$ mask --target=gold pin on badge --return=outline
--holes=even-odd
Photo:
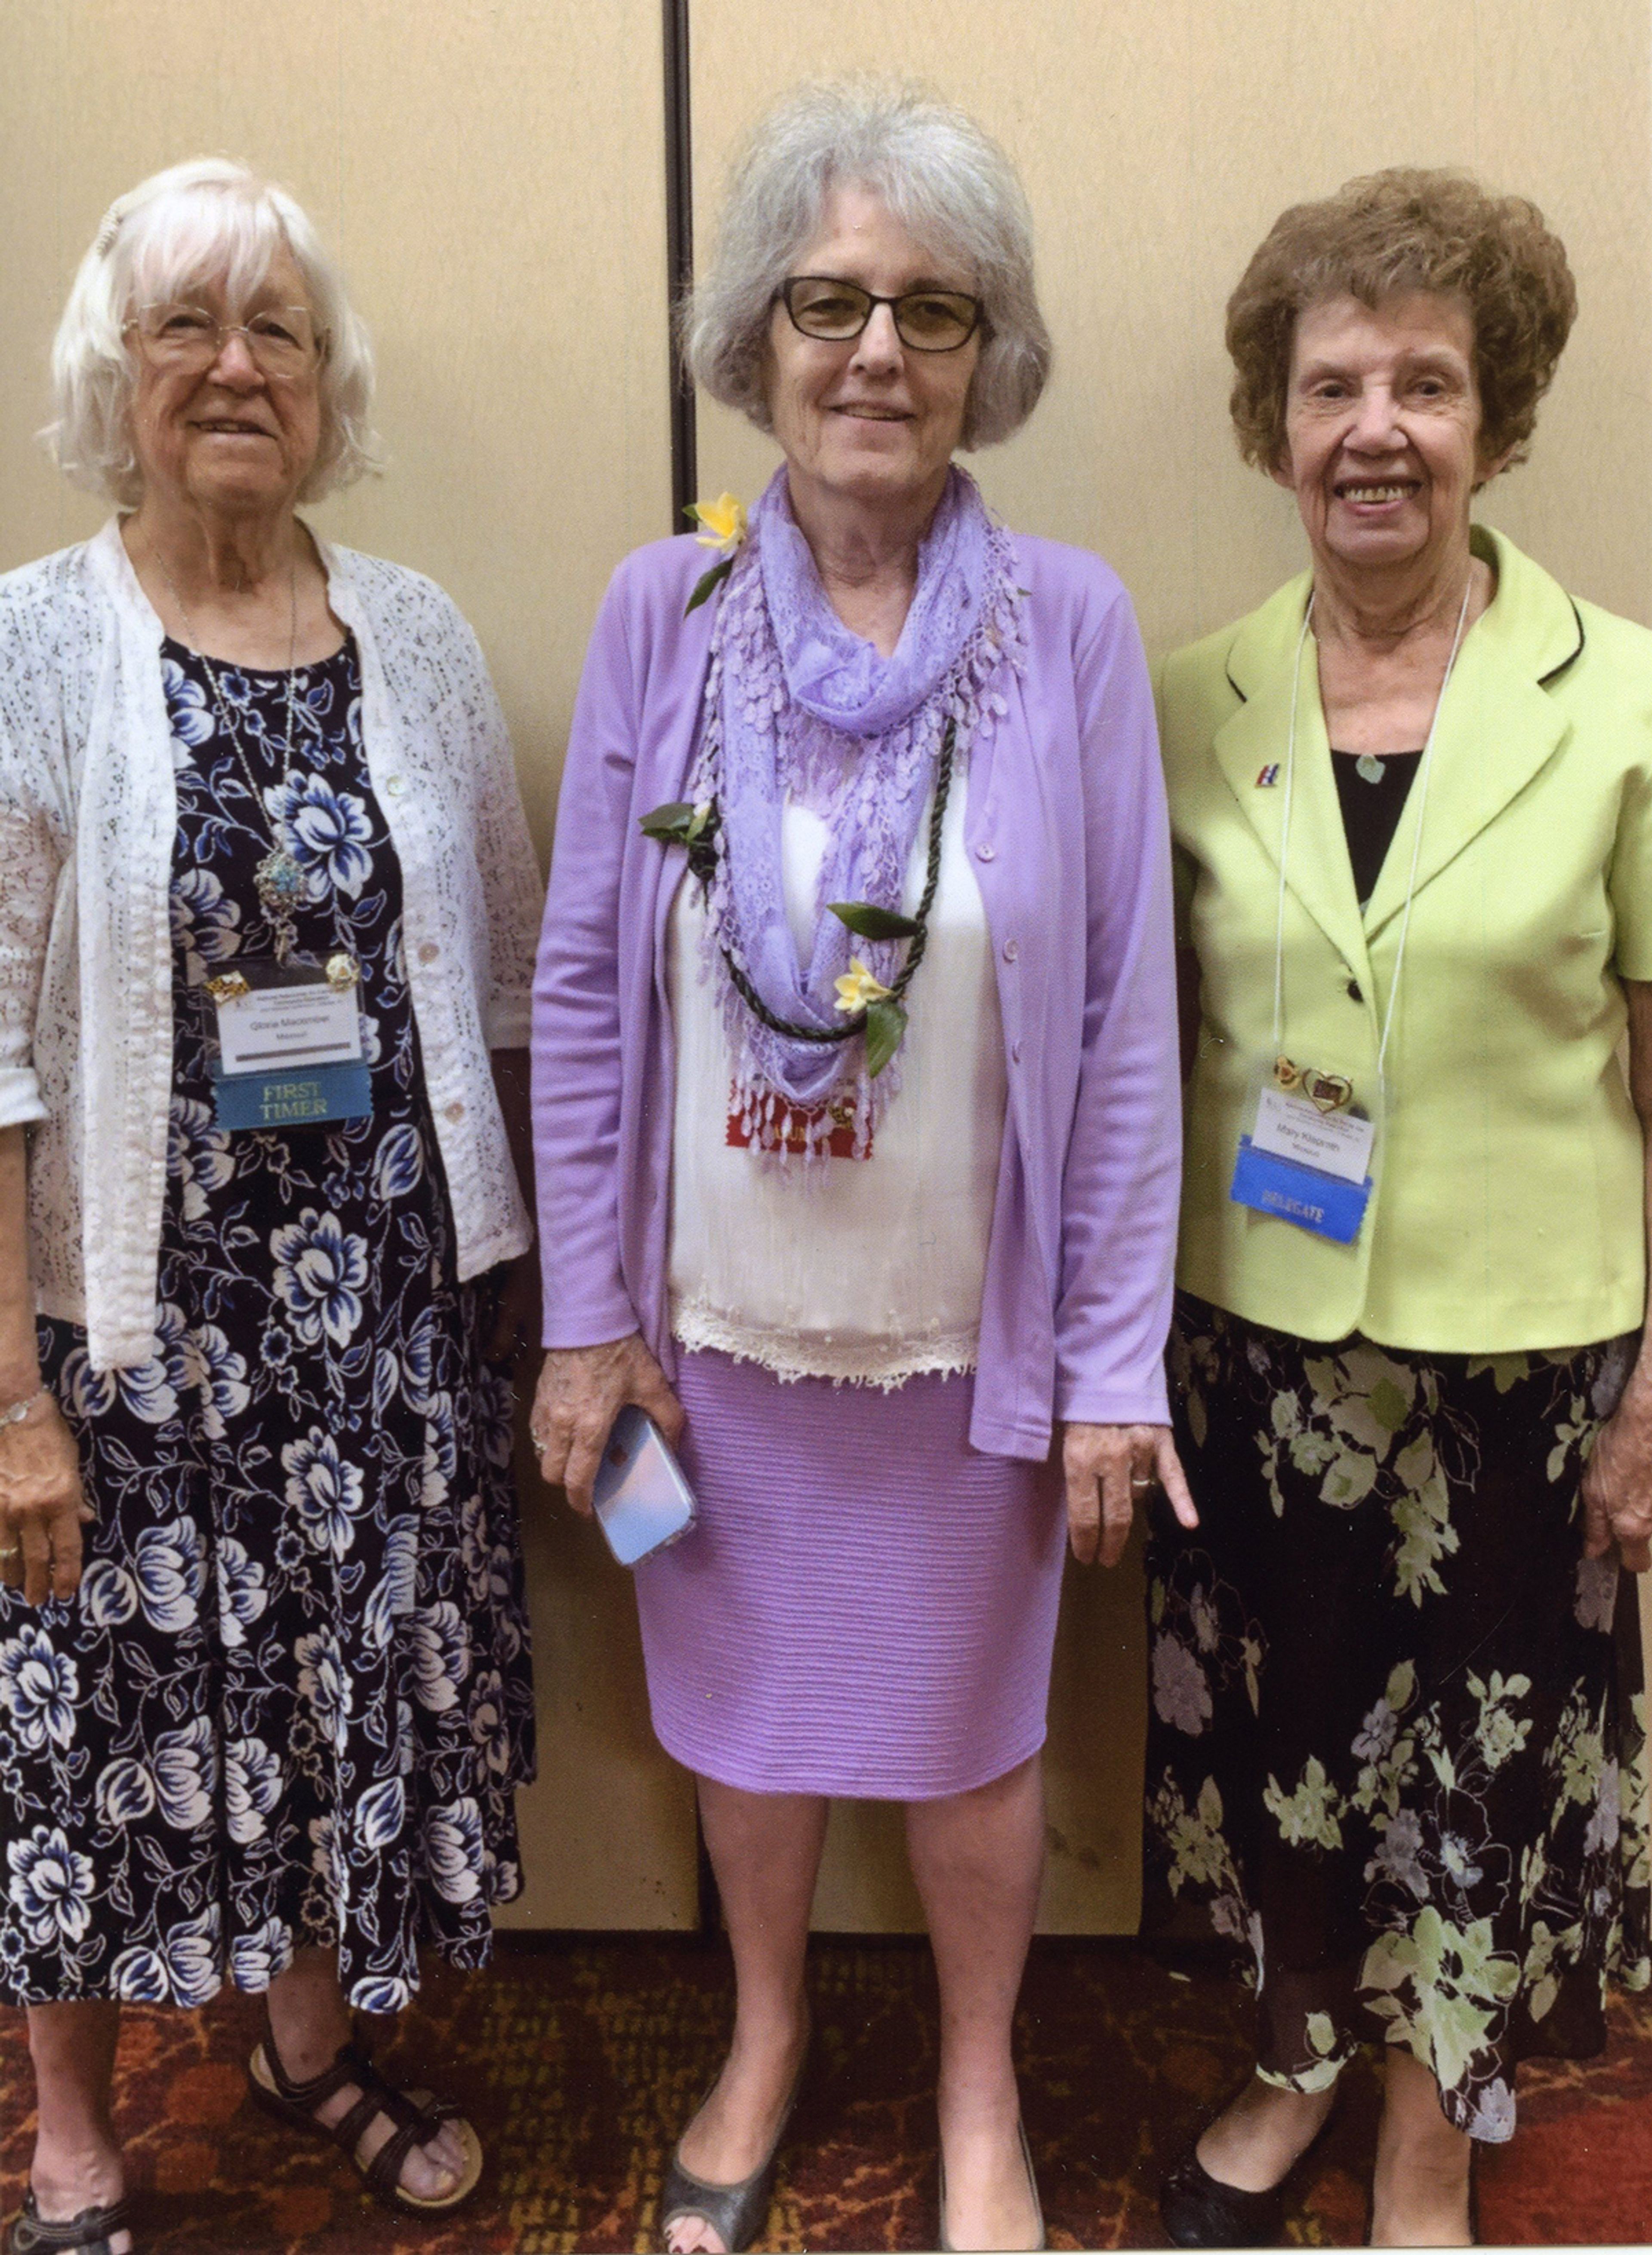
[[[348,991],[357,983],[360,974],[356,961],[349,953],[341,951],[329,958],[325,967],[327,980],[334,992],[341,994]]]
[[[1286,1092],[1294,1092],[1302,1086],[1303,1072],[1288,1056],[1279,1055],[1275,1060],[1273,1073],[1276,1085]]]
[[[252,991],[249,982],[240,972],[233,971],[213,977],[207,981],[207,991],[214,1001],[221,1005],[245,997]]]
[[[1346,1077],[1316,1071],[1304,1075],[1304,1089],[1311,1100],[1322,1113],[1331,1113],[1346,1108],[1352,1101],[1353,1091],[1351,1083]]]

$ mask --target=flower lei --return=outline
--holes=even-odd
[[[821,903],[868,946],[833,982],[841,1025],[809,1028],[776,1016],[753,988],[733,909],[721,810],[723,687],[730,671],[738,685],[742,720],[774,738],[780,769],[819,796],[851,777],[865,740],[845,736],[792,709],[745,509],[732,494],[712,503],[696,503],[687,514],[706,529],[697,537],[719,557],[696,584],[685,609],[692,613],[722,587],[704,686],[700,736],[687,799],[655,809],[640,825],[647,835],[684,847],[706,903],[706,972],[717,984],[735,1071],[735,1094],[743,1130],[752,1146],[784,1156],[800,1130],[805,1158],[824,1162],[832,1129],[852,1109],[856,1155],[868,1150],[875,1124],[899,1083],[895,1060],[909,1023],[902,999],[923,954],[939,863],[941,822],[953,767],[1009,708],[996,678],[1002,666],[1025,671],[1024,592],[1013,584],[1008,535],[991,529],[988,596],[939,687],[890,736],[901,796],[916,786],[925,764],[935,769],[928,881],[917,919],[864,900]],[[835,1047],[842,1060],[826,1102],[802,1106],[763,1070],[769,1036]],[[875,823],[884,811],[875,798],[863,810]]]

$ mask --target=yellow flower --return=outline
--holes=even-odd
[[[835,979],[835,986],[838,998],[835,1007],[839,1011],[847,1014],[864,1008],[871,1003],[887,997],[892,990],[875,980],[861,959],[852,957],[850,972]]]
[[[714,502],[696,502],[692,505],[692,514],[706,530],[695,536],[698,543],[731,558],[745,540],[748,528],[747,512],[742,502],[732,493],[725,492]]]

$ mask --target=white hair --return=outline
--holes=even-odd
[[[320,368],[320,436],[316,459],[297,497],[312,501],[378,467],[378,445],[369,422],[374,376],[371,347],[364,327],[349,303],[340,270],[325,252],[306,213],[289,193],[236,163],[210,157],[181,163],[151,176],[111,205],[75,276],[52,348],[51,370],[56,415],[41,436],[65,473],[126,508],[137,505],[144,488],[130,424],[137,369],[123,331],[142,305],[178,300],[207,282],[220,282],[234,303],[262,284],[283,250],[292,254],[325,341]]]
[[[960,261],[984,306],[982,341],[967,402],[962,444],[969,448],[1006,439],[1030,417],[1048,377],[1052,347],[1035,296],[1030,213],[1018,177],[1006,152],[969,116],[917,84],[857,74],[797,87],[759,122],[734,165],[712,265],[682,309],[681,333],[689,370],[713,396],[769,430],[765,351],[774,298],[795,259],[820,229],[829,193],[839,185],[863,185],[925,247]]]

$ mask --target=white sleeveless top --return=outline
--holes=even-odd
[[[703,973],[703,912],[696,883],[680,885],[670,917],[668,974],[678,1053],[669,1272],[672,1334],[682,1345],[756,1361],[786,1380],[813,1377],[896,1387],[916,1373],[971,1371],[976,1363],[981,1302],[1008,1097],[1002,1024],[984,909],[963,842],[965,792],[953,790],[944,823],[942,865],[925,958],[909,994],[910,1027],[897,1059],[902,1084],[876,1129],[871,1156],[811,1165],[727,1143],[733,1071],[714,986]],[[788,802],[782,832],[785,907],[801,960],[810,946],[827,829],[817,814]],[[927,812],[907,871],[903,905],[910,913],[920,898],[927,861]]]

